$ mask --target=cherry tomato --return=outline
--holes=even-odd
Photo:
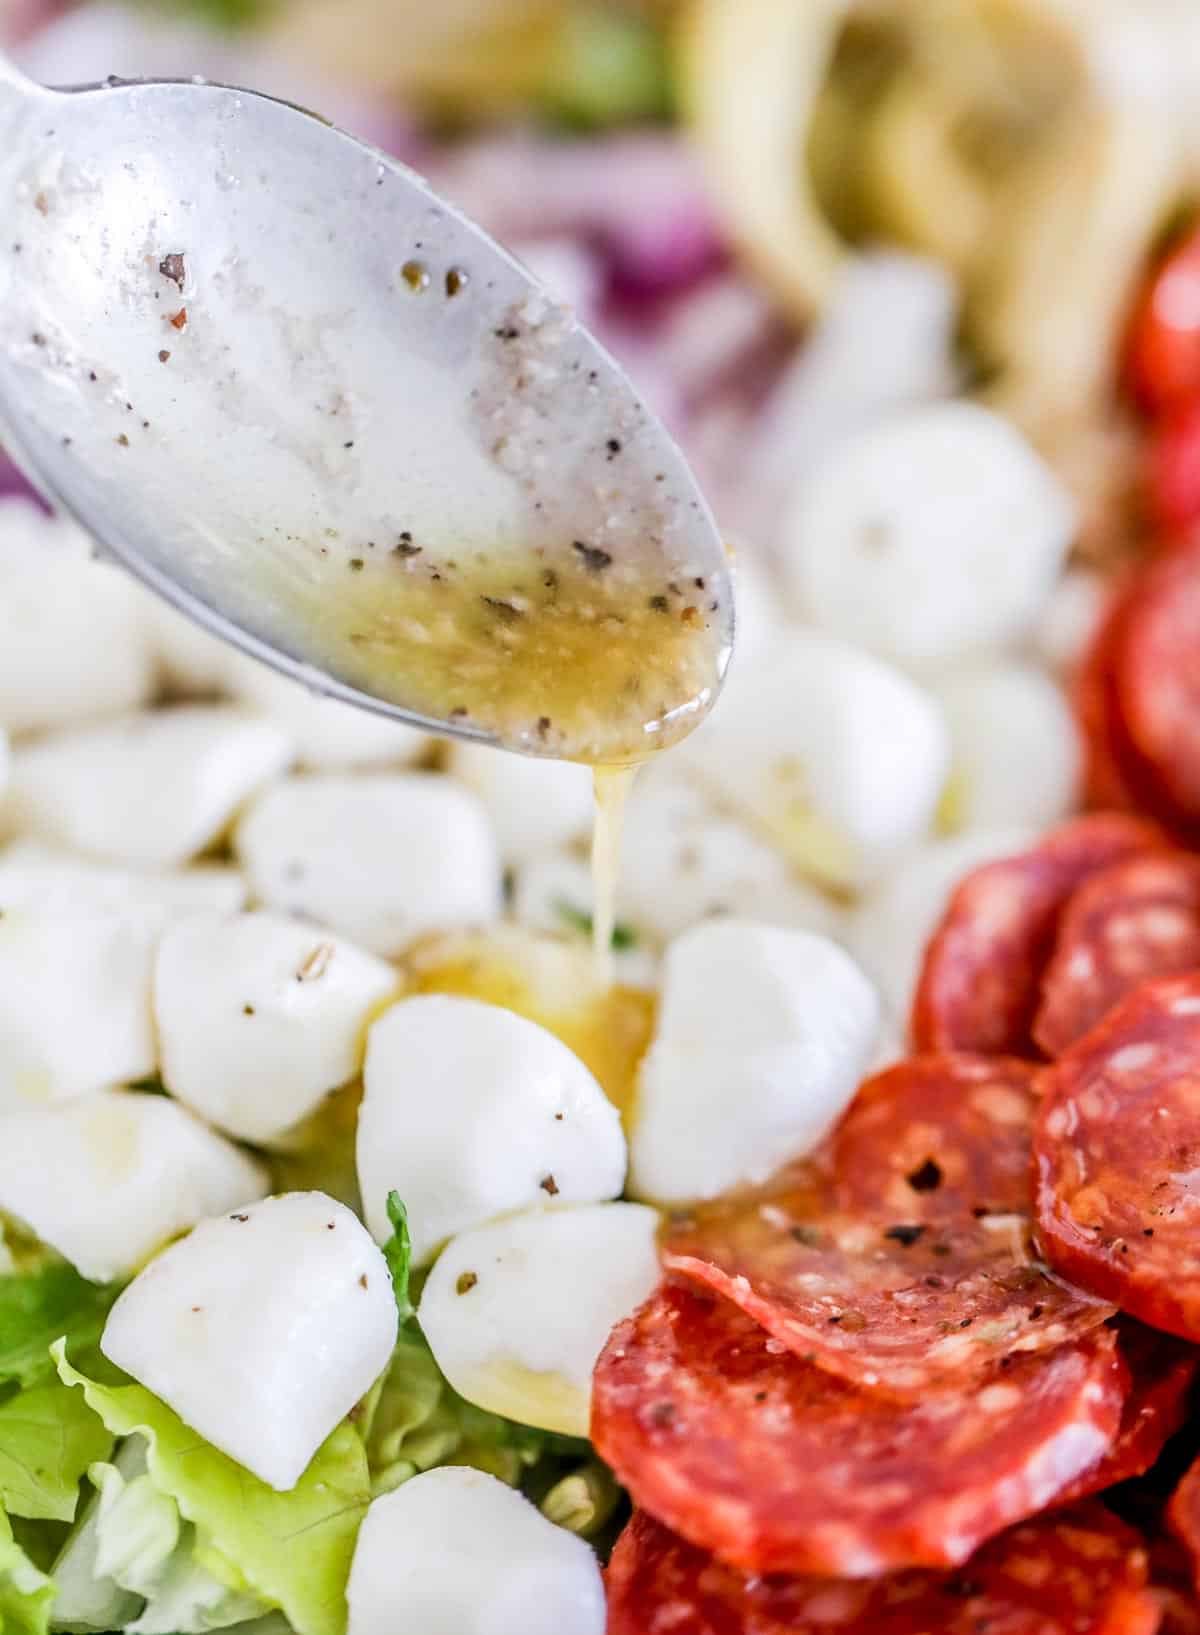
[[[1200,396],[1200,230],[1196,230],[1171,253],[1153,275],[1137,305],[1130,328],[1125,367],[1126,382],[1136,401],[1150,414],[1159,415]]]
[[[1195,400],[1176,410],[1152,432],[1147,452],[1146,479],[1147,504],[1153,518],[1168,533],[1178,535],[1188,531],[1200,523],[1200,399],[1199,395]]]

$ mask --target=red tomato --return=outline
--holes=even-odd
[[[1146,458],[1146,491],[1148,507],[1155,522],[1170,534],[1184,534],[1200,523],[1200,399],[1199,395],[1195,400],[1171,414],[1151,435]]]
[[[1174,250],[1152,276],[1135,309],[1128,339],[1125,374],[1131,394],[1148,413],[1159,414],[1200,397],[1200,230],[1195,231]]]

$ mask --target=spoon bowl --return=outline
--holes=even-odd
[[[316,690],[435,730],[593,762],[635,760],[689,728],[714,700],[732,646],[732,598],[727,558],[710,513],[677,448],[610,357],[518,262],[404,167],[296,107],[252,93],[195,82],[131,82],[52,93],[0,64],[0,437],[46,495],[78,518],[106,551],[192,618]]]

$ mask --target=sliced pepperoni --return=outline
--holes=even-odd
[[[1172,549],[1144,568],[1130,597],[1113,662],[1116,705],[1125,733],[1156,791],[1154,809],[1174,817],[1176,827],[1195,829],[1200,822],[1200,545],[1200,541]]]
[[[1022,1524],[997,1538],[956,1573],[907,1572],[873,1580],[844,1581],[791,1577],[746,1577],[679,1538],[638,1510],[618,1540],[607,1573],[608,1635],[1155,1635],[1161,1607],[1146,1589],[1147,1555],[1138,1536],[1096,1503]]]
[[[1118,813],[1098,813],[1075,819],[1049,832],[1033,849],[972,871],[955,891],[927,949],[913,1005],[912,1034],[917,1050],[959,1050],[1018,1056],[1036,1054],[1031,1035],[1041,971],[1050,956],[1060,915],[1071,893],[1096,870],[1164,844],[1161,830],[1144,820]]]
[[[592,1441],[640,1506],[730,1565],[752,1572],[805,1572],[847,1577],[872,1576],[910,1566],[958,1566],[987,1538],[1048,1504],[1112,1448],[1130,1379],[1109,1328],[1046,1356],[1017,1359],[963,1393],[936,1393],[907,1404],[864,1393],[793,1356],[733,1304],[704,1291],[669,1282],[614,1333],[597,1366],[593,1390]]]
[[[1038,1223],[1046,1259],[1064,1276],[1144,1322],[1187,1339],[1200,1340],[1200,972],[1142,985],[1042,1075],[1044,1095],[1035,1132]]]
[[[1114,1444],[1098,1463],[1057,1496],[1056,1504],[1072,1503],[1148,1472],[1168,1440],[1188,1419],[1191,1394],[1200,1361],[1200,1352],[1184,1342],[1131,1322],[1122,1324],[1118,1331],[1120,1352],[1130,1372],[1131,1384]]]
[[[1181,1543],[1169,1534],[1163,1534],[1150,1542],[1150,1571],[1153,1594],[1161,1609],[1162,1618],[1157,1635],[1200,1635],[1200,1604],[1193,1581],[1191,1556]]]
[[[1182,1546],[1189,1560],[1193,1583],[1200,1594],[1200,1458],[1190,1468],[1176,1489],[1168,1505],[1166,1514],[1169,1527]]]
[[[944,1052],[906,1059],[864,1083],[833,1137],[830,1152],[837,1206],[848,1213],[857,1211],[895,1223],[932,1223],[949,1219],[1030,1213],[1032,1199],[1030,1177],[1033,1120],[1038,1098],[1034,1091],[1035,1064],[1019,1059]]]
[[[1034,1033],[1037,1043],[1049,1056],[1056,1056],[1101,1020],[1123,996],[1143,981],[1200,968],[1200,858],[1183,852],[1166,851],[1120,862],[1092,876],[1075,892],[1062,915],[1053,955],[1045,971]]]
[[[1116,662],[1131,601],[1131,593],[1127,591],[1115,596],[1089,645],[1070,685],[1071,698],[1084,746],[1084,788],[1087,805],[1093,809],[1136,813],[1146,805],[1140,789],[1132,749],[1127,740],[1116,697],[1115,680]]]
[[[795,1353],[856,1384],[901,1398],[960,1383],[1012,1353],[1053,1349],[1102,1323],[1112,1310],[1054,1279],[1034,1253],[1029,1230],[1032,1202],[1029,1162],[1032,1112],[1029,1066],[967,1057],[919,1058],[869,1080],[818,1163],[791,1167],[763,1194],[724,1201],[672,1219],[663,1240],[664,1265],[727,1296]]]

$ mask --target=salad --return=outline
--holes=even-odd
[[[447,742],[311,694],[215,642],[122,575],[0,464],[0,1635],[391,1635],[1188,1635],[1200,1628],[1200,1447],[1193,1408],[1200,1348],[1200,237],[1192,227],[1200,149],[1190,117],[1200,26],[1188,5],[973,0],[896,3],[446,1],[395,24],[372,0],[161,9],[26,2],[4,16],[14,56],[47,82],[199,72],[292,96],[401,154],[518,251],[614,350],[682,440],[737,551],[738,651],[720,702],[700,727],[640,772],[627,812],[609,967],[593,958],[590,769]]]

